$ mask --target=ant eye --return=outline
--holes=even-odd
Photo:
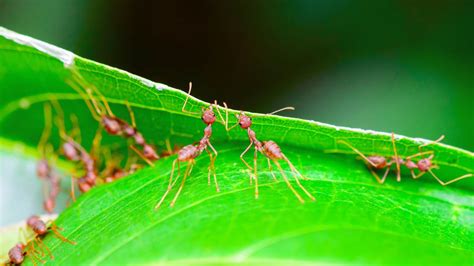
[[[239,125],[242,126],[242,122],[239,122]]]

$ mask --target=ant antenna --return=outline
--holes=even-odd
[[[39,144],[38,145],[39,152],[44,156],[45,156],[46,151],[45,147],[46,143],[50,136],[52,127],[52,120],[51,105],[46,103],[44,105],[44,114],[45,126],[41,135]]]
[[[444,139],[445,137],[445,135],[441,135],[437,140],[426,143],[423,144],[419,146],[419,150],[421,151],[421,148],[434,144],[438,143]]]
[[[343,140],[339,140],[336,142],[344,144],[350,148],[360,156],[373,167],[377,167],[377,165],[375,164],[364,155],[364,154],[354,147],[347,142]]]
[[[56,116],[55,123],[59,130],[59,131],[61,138],[66,139],[68,138],[65,127],[64,118],[64,113],[61,107],[56,99],[51,99],[51,101],[52,105],[56,112]]]
[[[272,112],[271,113],[267,113],[267,115],[272,115],[282,111],[289,110],[294,111],[295,109],[294,107],[290,106],[286,107],[285,107]]]

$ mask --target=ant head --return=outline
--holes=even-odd
[[[14,246],[22,250],[26,247],[25,246],[23,243],[18,243]]]
[[[420,171],[425,172],[432,168],[433,166],[432,161],[431,163],[432,156],[429,156],[431,157],[421,159],[417,164]]]
[[[32,226],[33,225],[36,223],[40,220],[39,216],[36,215],[32,215],[34,216],[29,217],[26,222],[28,226]]]
[[[210,107],[202,110],[202,116],[201,118],[205,124],[210,125],[214,123],[216,119],[215,113],[213,111],[212,104]]]
[[[246,115],[242,112],[239,114],[241,115],[237,114],[236,116],[239,121],[239,124],[241,128],[246,129],[250,128],[252,124],[252,118]]]

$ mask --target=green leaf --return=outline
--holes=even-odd
[[[253,118],[253,128],[260,140],[275,140],[302,174],[309,178],[301,183],[318,199],[300,204],[277,172],[278,182],[274,182],[263,157],[259,156],[259,200],[254,199],[254,187],[249,184],[249,176],[238,156],[248,145],[247,133],[238,128],[226,133],[223,124],[215,123],[211,141],[219,153],[216,161],[217,175],[221,189],[219,194],[207,182],[209,159],[204,152],[199,158],[174,208],[168,207],[176,187],[158,212],[152,209],[166,189],[174,156],[160,160],[152,166],[111,184],[100,186],[82,196],[59,216],[56,223],[64,229],[64,235],[78,244],[74,246],[47,235],[45,242],[56,256],[51,264],[126,264],[149,263],[184,264],[230,264],[241,262],[249,265],[335,263],[355,264],[406,263],[452,263],[471,264],[474,254],[474,200],[472,193],[474,182],[471,177],[444,188],[428,175],[416,181],[404,172],[400,183],[391,175],[383,186],[376,182],[362,161],[357,160],[351,149],[336,141],[346,140],[366,154],[393,155],[390,134],[332,126],[312,121],[250,113]],[[125,101],[129,102],[135,113],[138,127],[146,138],[163,150],[167,141],[182,146],[198,141],[202,137],[204,125],[198,116],[181,112],[186,93],[77,56],[58,48],[0,28],[0,85],[2,92],[0,118],[1,138],[35,148],[43,127],[42,104],[53,98],[59,100],[67,113],[75,113],[79,118],[84,144],[90,143],[97,126],[80,96],[65,83],[73,65],[87,81],[95,85],[106,97],[117,115],[128,120]],[[425,148],[435,152],[435,161],[440,167],[438,174],[444,181],[474,171],[474,153],[442,144],[434,144]],[[414,154],[425,140],[397,136],[397,146],[401,157]],[[198,112],[209,104],[191,97],[188,110]],[[126,145],[124,139],[107,136],[104,143]],[[252,149],[245,158],[251,163]],[[54,143],[60,142],[56,133]],[[287,166],[284,171],[291,176]]]

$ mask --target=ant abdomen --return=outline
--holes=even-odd
[[[280,148],[275,142],[271,141],[264,141],[263,143],[263,147],[265,155],[266,155],[272,159],[283,159],[283,155]]]
[[[20,264],[24,261],[24,250],[25,246],[23,244],[19,243],[9,250],[8,254],[10,262],[11,263],[15,265]]]
[[[178,152],[178,160],[181,161],[187,161],[195,158],[197,156],[195,156],[198,151],[197,147],[191,144],[184,147]]]
[[[386,158],[382,156],[367,156],[368,160],[373,164],[376,169],[381,169],[386,167],[387,163]]]

